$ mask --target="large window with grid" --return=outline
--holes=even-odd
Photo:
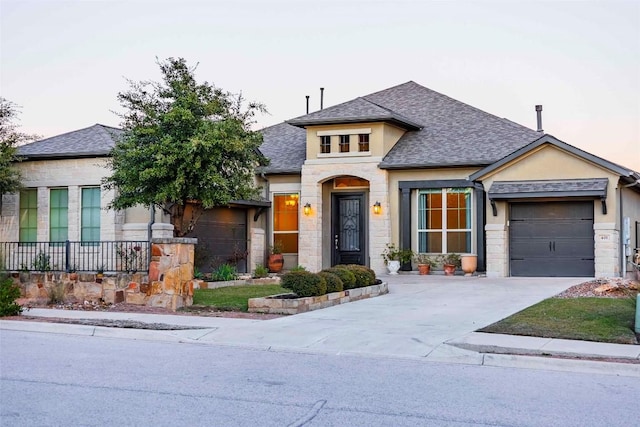
[[[471,222],[472,204],[472,190],[468,188],[444,188],[442,189],[426,189],[418,191],[418,252],[423,253],[468,253],[472,252],[471,244],[472,226]]]
[[[82,188],[81,199],[81,242],[96,242],[100,241],[100,187],[91,187],[89,188]]]
[[[19,223],[19,242],[23,243],[28,242],[37,242],[37,189],[27,189],[20,192]]]
[[[50,223],[49,238],[50,242],[65,242],[68,238],[68,189],[50,189]]]
[[[282,253],[298,253],[298,227],[299,195],[296,193],[291,193],[287,194],[275,194],[273,202],[273,242],[282,248]]]

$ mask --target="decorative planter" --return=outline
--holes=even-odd
[[[461,256],[461,267],[466,276],[471,276],[476,271],[477,267],[477,255],[473,254],[466,254]]]
[[[392,261],[388,261],[387,266],[390,275],[397,275],[400,268],[400,261],[394,260],[390,260]]]
[[[268,265],[269,271],[274,273],[278,273],[282,270],[284,262],[284,259],[282,254],[273,254],[269,255]]]
[[[455,274],[456,266],[452,264],[445,264],[444,263],[443,268],[445,275],[449,276],[453,276]]]
[[[420,275],[428,275],[430,272],[430,265],[428,264],[418,264],[418,270]]]

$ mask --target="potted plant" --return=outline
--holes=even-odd
[[[278,240],[274,240],[273,244],[270,248],[270,253],[268,261],[268,265],[269,271],[274,273],[278,273],[283,269],[284,259],[282,254],[283,248],[282,242]]]
[[[415,262],[417,263],[418,269],[420,275],[427,275],[430,273],[430,269],[435,267],[437,264],[437,257],[429,255],[425,253],[417,253],[414,258]]]
[[[456,268],[460,267],[461,262],[461,258],[459,254],[455,253],[449,253],[442,256],[443,268],[445,275],[454,275]]]
[[[396,274],[400,268],[401,264],[405,264],[411,262],[414,255],[413,251],[410,249],[401,249],[397,247],[394,243],[389,243],[391,244],[387,244],[385,249],[381,255],[383,259],[389,270],[389,274]]]

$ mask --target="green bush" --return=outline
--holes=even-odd
[[[348,269],[350,271],[354,274],[356,281],[355,287],[364,287],[376,284],[376,279],[375,272],[367,267],[362,265],[351,264],[349,265],[339,265],[335,267]]]
[[[343,291],[344,287],[343,283],[339,276],[333,273],[325,271],[320,271],[322,272],[317,273],[324,278],[326,282],[327,286],[327,293],[330,293]]]
[[[253,277],[256,278],[264,278],[268,276],[268,268],[266,267],[262,264],[257,264],[254,273]]]
[[[4,274],[0,274],[0,316],[10,316],[19,315],[22,311],[22,307],[15,302],[20,296],[20,288],[14,283],[12,279]]]
[[[216,270],[212,272],[212,281],[228,281],[237,279],[237,272],[235,267],[229,264],[221,264]]]
[[[346,268],[333,267],[323,270],[323,271],[332,273],[338,276],[342,281],[344,290],[352,289],[356,287],[356,278],[352,271]]]
[[[281,286],[290,290],[300,297],[319,296],[327,293],[327,282],[323,277],[317,274],[305,271],[291,271],[284,274],[281,281]]]

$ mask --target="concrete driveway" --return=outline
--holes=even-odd
[[[283,318],[221,327],[198,340],[203,341],[291,350],[345,354],[349,353],[401,357],[419,357],[437,361],[453,361],[457,358],[477,357],[478,354],[447,345],[448,341],[458,339],[480,328],[495,322],[588,279],[582,278],[490,278],[430,275],[399,275],[380,277],[389,283],[390,293],[383,296]]]

